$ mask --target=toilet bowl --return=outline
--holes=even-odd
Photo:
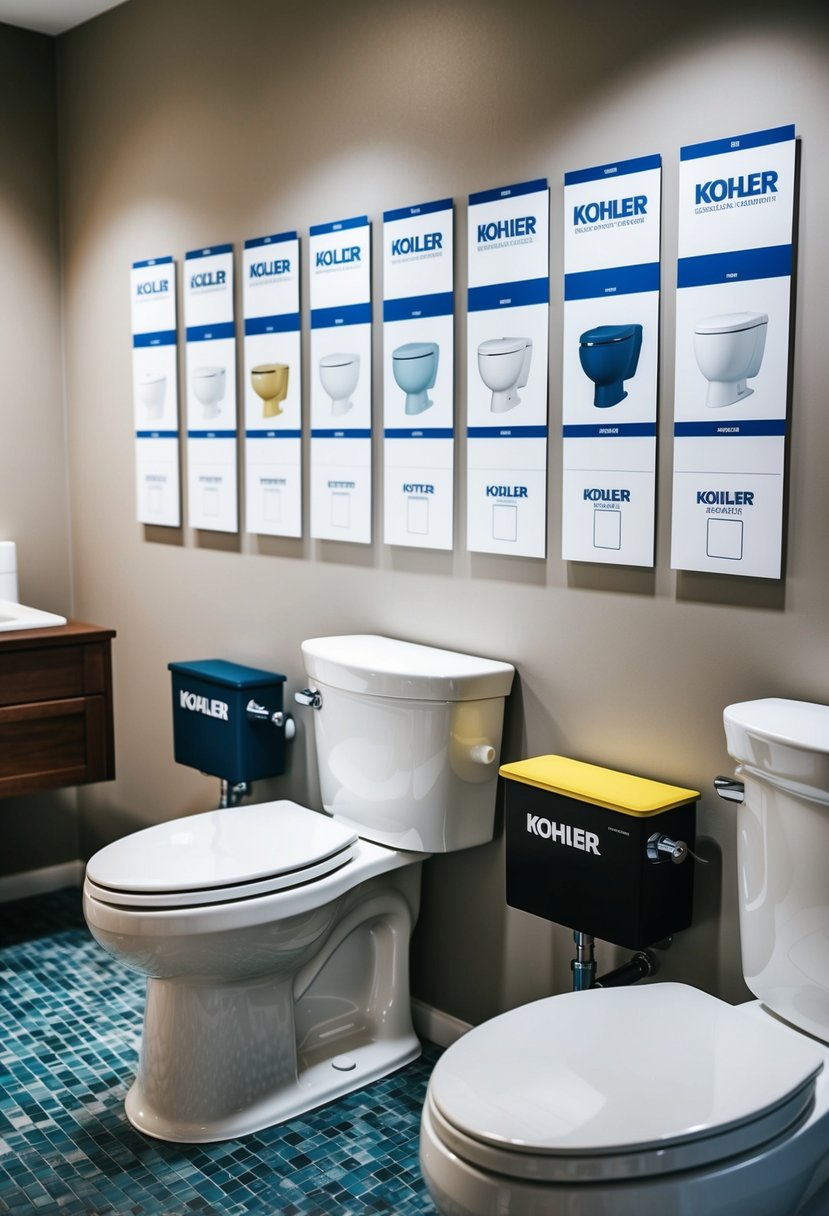
[[[491,391],[490,412],[497,413],[509,411],[522,401],[517,390],[527,385],[532,355],[532,340],[526,337],[512,338],[506,337],[482,341],[478,347],[478,367],[483,382]]]
[[[594,406],[600,408],[612,407],[628,397],[623,381],[633,378],[637,370],[642,341],[642,324],[599,326],[582,333],[580,338],[579,357],[584,372],[594,384]]]
[[[161,372],[149,371],[138,376],[135,383],[138,397],[144,407],[147,418],[158,419],[163,415],[164,402],[166,393],[166,375]]]
[[[84,886],[84,913],[94,938],[117,959],[147,977],[147,995],[137,1075],[125,1101],[129,1122],[148,1135],[176,1142],[205,1142],[238,1137],[288,1119],[377,1079],[415,1058],[421,1049],[412,1029],[408,981],[409,938],[418,913],[421,862],[432,853],[465,848],[492,838],[504,700],[514,675],[511,665],[370,635],[314,639],[302,644],[305,668],[314,685],[296,695],[313,719],[323,811],[286,800],[213,811],[157,824],[108,845],[89,860]]]
[[[270,363],[254,366],[251,370],[251,383],[255,393],[263,400],[263,417],[274,417],[283,413],[281,406],[287,395],[289,380],[289,365],[282,363]]]
[[[358,383],[360,367],[360,355],[353,353],[333,353],[321,357],[319,364],[319,373],[323,387],[332,400],[332,415],[344,415],[354,407],[351,397]]]
[[[694,352],[699,369],[708,382],[705,406],[717,408],[738,402],[751,395],[754,390],[746,385],[746,381],[757,376],[761,368],[767,333],[768,315],[764,313],[737,312],[710,316],[697,323],[694,333]]]
[[[420,414],[432,406],[433,402],[427,392],[435,386],[438,367],[439,347],[437,343],[429,342],[410,342],[397,347],[392,354],[392,367],[395,381],[405,394],[405,414],[410,415]]]
[[[226,384],[226,372],[224,367],[206,365],[194,369],[192,376],[192,385],[195,396],[203,406],[203,417],[208,418],[216,417],[219,413],[220,403],[224,399]]]
[[[599,988],[550,997],[501,1015],[471,1030],[442,1055],[430,1079],[421,1127],[421,1169],[439,1214],[452,1216],[715,1216],[813,1216],[829,1210],[829,961],[824,947],[829,921],[825,892],[826,862],[829,858],[829,707],[772,699],[729,706],[724,715],[728,750],[740,765],[729,796],[741,800],[737,824],[741,939],[745,981],[759,999],[736,1007],[685,984],[657,983],[637,988]]]

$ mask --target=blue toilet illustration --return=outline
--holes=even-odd
[[[637,369],[642,340],[642,324],[598,326],[583,333],[580,338],[579,357],[584,372],[594,383],[594,406],[604,408],[616,405],[627,397],[623,382],[633,377]]]
[[[410,415],[422,413],[434,404],[428,393],[435,386],[439,359],[439,345],[433,342],[410,342],[396,348],[392,354],[392,368],[395,381],[405,394],[405,414]]]

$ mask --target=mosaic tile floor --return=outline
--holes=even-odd
[[[419,1173],[417,1158],[420,1111],[429,1074],[440,1052],[431,1046],[418,1061],[386,1079],[289,1123],[232,1142],[197,1146],[173,1145],[144,1138],[127,1123],[122,1104],[136,1066],[143,1001],[143,980],[110,958],[90,937],[83,922],[79,892],[72,890],[0,906],[0,1212],[20,1216],[352,1216],[380,1213],[408,1216],[434,1212]]]

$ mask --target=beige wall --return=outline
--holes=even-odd
[[[26,603],[67,614],[71,606],[69,519],[60,317],[60,273],[57,174],[57,131],[55,93],[55,48],[53,39],[0,24],[0,369],[0,540],[14,540],[17,546],[20,597]],[[34,797],[0,800],[3,834],[0,849],[0,875],[74,860],[78,851],[74,793],[64,792]]]
[[[374,0],[277,5],[264,0],[132,0],[58,41],[67,400],[76,615],[115,627],[117,781],[81,793],[85,849],[130,829],[212,805],[217,784],[172,762],[167,662],[216,656],[285,671],[291,692],[303,679],[298,644],[312,634],[375,631],[512,660],[520,676],[508,713],[505,758],[554,751],[703,789],[697,924],[677,941],[664,970],[735,998],[743,995],[737,947],[733,809],[711,796],[711,777],[729,769],[720,723],[728,702],[771,694],[827,701],[829,429],[824,368],[827,246],[824,215],[829,189],[829,44],[822,6],[641,2],[633,8],[536,0],[519,6],[471,0],[405,6]],[[465,553],[463,444],[459,444],[457,539],[453,554],[299,541],[145,529],[134,520],[128,267],[136,259],[249,237],[366,212],[379,227],[384,209],[451,194],[456,200],[457,282],[464,284],[467,192],[546,174],[552,185],[549,558],[544,562]],[[672,572],[669,567],[673,302],[678,148],[685,143],[794,121],[804,148],[786,577],[780,584]],[[568,169],[656,152],[664,155],[664,291],[657,563],[653,572],[561,563],[559,555],[562,174]],[[568,986],[569,934],[504,907],[502,842],[432,861],[426,866],[423,912],[414,950],[414,990],[419,997],[472,1022],[530,997]],[[256,795],[317,799],[303,722],[286,778],[260,786]],[[375,536],[382,536],[379,449],[377,444]],[[462,419],[466,372],[459,357],[455,385]],[[460,307],[455,337],[462,352],[466,324]],[[378,255],[374,275],[375,300],[383,293]],[[381,384],[379,322],[374,373]],[[303,339],[307,359],[307,266]]]

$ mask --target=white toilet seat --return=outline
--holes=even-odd
[[[485,1173],[542,1183],[622,1182],[698,1168],[749,1152],[797,1127],[811,1109],[815,1080],[822,1067],[822,1054],[812,1042],[768,1018],[758,1018],[684,984],[655,984],[642,989],[600,990],[547,998],[498,1017],[465,1035],[439,1060],[430,1080],[425,1116],[433,1133],[450,1152]]]
[[[95,855],[87,869],[86,883],[89,893],[101,903],[148,912],[213,904],[254,897],[303,885],[336,871],[352,859],[357,832],[329,817],[287,800],[212,811],[155,825],[111,843]]]

